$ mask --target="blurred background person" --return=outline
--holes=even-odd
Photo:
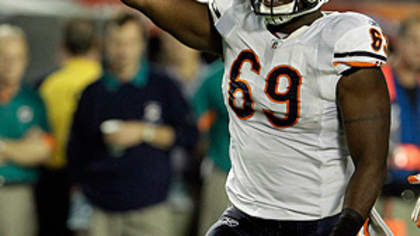
[[[70,183],[66,166],[66,157],[65,152],[74,111],[81,93],[85,89],[87,85],[99,78],[101,74],[101,66],[99,62],[99,52],[93,22],[85,19],[76,19],[68,21],[63,30],[62,44],[60,53],[61,59],[61,67],[43,80],[39,87],[40,93],[46,105],[48,117],[56,143],[51,159],[46,167],[42,170],[40,180],[37,186],[38,205],[38,209],[40,221],[39,236],[61,236],[70,235],[71,233],[66,226],[66,222],[69,212]]]
[[[225,184],[231,165],[229,157],[229,147],[228,114],[224,103],[221,86],[224,72],[224,65],[220,59],[218,59],[206,68],[203,72],[204,78],[201,84],[193,96],[192,102],[197,118],[197,124],[202,136],[202,140],[207,144],[205,158],[202,164],[201,172],[203,179],[203,184],[201,193],[199,231],[199,235],[205,235],[210,226],[214,224],[226,208],[231,205],[225,190]]]
[[[153,67],[143,58],[146,46],[145,29],[139,19],[131,15],[122,15],[107,23],[105,32],[106,64],[103,76],[91,85],[83,92],[75,114],[68,147],[68,161],[74,183],[80,187],[82,191],[94,208],[87,235],[99,236],[132,235],[172,236],[172,226],[170,222],[170,209],[167,203],[172,174],[170,152],[173,146],[182,146],[189,150],[194,146],[198,135],[187,103],[179,90],[170,77]]]
[[[388,65],[383,68],[387,83],[392,103],[392,127],[388,177],[383,190],[383,195],[386,199],[383,203],[384,217],[389,219],[387,222],[397,236],[412,235],[416,230],[414,225],[406,225],[409,222],[412,205],[410,201],[403,200],[412,200],[420,193],[418,185],[409,185],[407,177],[420,171],[420,61],[420,17],[413,17],[402,22],[400,28],[394,52]]]
[[[198,205],[201,182],[199,172],[200,161],[197,156],[197,152],[192,153],[182,147],[175,147],[171,154],[171,158],[173,170],[173,179],[169,196],[168,201],[172,211],[172,236],[196,235],[198,220]],[[163,68],[170,76],[176,79],[176,82],[189,102],[197,84],[199,73],[203,65],[198,51],[190,48],[182,44],[169,34],[152,25],[150,32],[150,37],[148,45],[148,55],[149,61],[159,68]]]
[[[198,77],[203,65],[200,57],[201,53],[194,49],[188,47],[181,43],[176,39],[172,36],[166,32],[160,30],[161,52],[158,60],[161,66],[163,66],[169,74],[175,77],[180,83],[182,88],[185,95],[191,97],[193,93],[197,86]]]
[[[171,154],[171,158],[174,175],[168,201],[170,205],[172,212],[171,222],[173,231],[172,236],[196,235],[197,227],[198,204],[200,188],[199,160],[196,156],[196,152],[192,153],[182,147],[176,146]],[[197,85],[198,75],[202,65],[199,52],[184,45],[169,34],[163,31],[159,30],[158,40],[159,46],[159,53],[155,54],[156,59],[155,62],[158,67],[163,68],[169,75],[175,79],[187,101],[189,102],[193,91]]]
[[[20,28],[9,25],[0,25],[0,235],[11,236],[32,236],[36,235],[37,224],[33,188],[33,184],[37,181],[38,175],[37,166],[47,162],[53,147],[52,139],[49,135],[45,107],[37,92],[22,84],[22,79],[28,63],[28,49],[24,33]]]

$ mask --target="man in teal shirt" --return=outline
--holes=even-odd
[[[230,138],[228,130],[228,114],[224,103],[221,86],[224,70],[224,65],[219,59],[208,66],[203,82],[194,95],[192,103],[196,113],[197,117],[198,128],[208,141],[209,145],[204,163],[204,167],[212,167],[202,169],[210,169],[209,173],[204,173],[205,177],[202,193],[202,198],[200,212],[200,235],[204,235],[210,226],[216,221],[227,206],[231,205],[227,197],[225,190],[225,184],[227,176],[231,166],[229,155],[229,140]]]
[[[24,34],[21,29],[8,25],[0,25],[0,210],[0,235],[19,236],[31,236],[36,234],[36,221],[32,185],[37,179],[36,166],[46,162],[51,152],[51,140],[47,133],[47,122],[45,109],[42,100],[34,90],[20,85],[27,65],[27,46]]]

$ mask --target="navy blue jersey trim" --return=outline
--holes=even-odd
[[[220,18],[221,16],[221,14],[216,5],[215,2],[212,2],[211,6],[217,18]]]
[[[353,52],[339,53],[335,53],[334,56],[336,58],[354,57],[356,56],[371,57],[384,61],[385,61],[388,59],[384,56],[382,56],[374,53],[363,51],[355,51]]]

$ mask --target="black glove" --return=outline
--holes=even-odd
[[[329,236],[356,236],[360,230],[363,225],[365,220],[364,219],[359,213],[354,210],[350,208],[345,208],[340,215],[338,222],[337,222]]]

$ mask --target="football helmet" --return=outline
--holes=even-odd
[[[264,16],[267,24],[274,25],[278,25],[286,23],[297,17],[313,12],[317,10],[324,4],[329,0],[250,0],[253,9],[256,14]]]

